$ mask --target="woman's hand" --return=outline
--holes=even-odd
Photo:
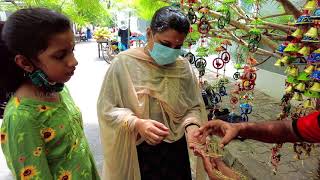
[[[186,134],[187,134],[186,136],[189,148],[192,150],[193,150],[200,144],[200,140],[195,136],[195,133],[198,132],[199,127],[195,125],[190,125],[192,126],[188,126],[186,129]]]
[[[162,142],[165,137],[169,135],[169,130],[166,126],[161,123],[154,120],[148,119],[138,119],[135,125],[135,127],[141,136],[143,138],[144,138],[147,143],[151,145],[156,145]]]
[[[204,155],[206,154],[201,150],[196,148],[194,151],[195,155],[196,155],[202,158],[203,164],[208,175],[210,180],[215,180],[223,178],[216,175],[218,174],[213,171],[219,171],[223,174],[222,175],[236,180],[241,178],[232,170],[232,169],[225,165],[225,163],[219,158],[215,158]]]

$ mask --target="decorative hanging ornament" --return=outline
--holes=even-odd
[[[249,34],[249,42],[248,44],[249,52],[253,53],[257,51],[258,49],[258,47],[262,37],[261,34],[260,30],[259,30],[255,28],[250,30],[248,36]]]
[[[222,6],[216,11],[219,12],[223,15],[219,17],[218,20],[218,28],[220,29],[224,29],[225,26],[230,23],[231,19],[231,15],[229,10],[227,6]]]
[[[190,7],[187,15],[191,24],[195,24],[197,21],[197,17],[192,7],[191,8]]]
[[[209,33],[210,29],[210,24],[206,17],[205,16],[204,14],[200,19],[200,22],[198,26],[198,30],[201,34],[205,35]]]

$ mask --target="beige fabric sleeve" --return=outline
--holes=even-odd
[[[120,85],[119,78],[121,72],[116,64],[112,64],[109,68],[104,80],[98,100],[97,106],[97,110],[100,128],[101,140],[103,145],[104,157],[102,179],[109,180],[121,180],[125,179],[136,180],[140,180],[140,173],[138,159],[137,160],[136,141],[137,133],[134,128],[135,122],[137,118],[130,108],[123,108],[122,92]],[[114,59],[115,63],[118,59]]]

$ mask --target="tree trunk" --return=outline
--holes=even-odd
[[[296,20],[301,14],[301,12],[288,0],[275,0],[280,3],[281,3],[283,7],[286,12],[286,13],[291,14],[293,15]]]

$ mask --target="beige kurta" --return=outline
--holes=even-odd
[[[184,127],[192,122],[200,125],[207,121],[204,104],[201,95],[196,76],[189,62],[181,58],[178,59],[176,63],[166,66],[160,66],[154,63],[150,56],[144,53],[143,48],[136,48],[120,53],[113,61],[106,74],[101,90],[97,106],[101,136],[104,152],[104,164],[102,178],[106,180],[140,180],[140,173],[136,145],[140,144],[143,140],[142,138],[138,139],[137,132],[134,127],[135,122],[137,118],[144,119],[151,119],[163,123],[170,131],[170,135],[163,141],[171,143],[179,140],[185,134]],[[200,159],[195,158],[193,169],[197,169],[197,180],[205,179],[205,173]]]

